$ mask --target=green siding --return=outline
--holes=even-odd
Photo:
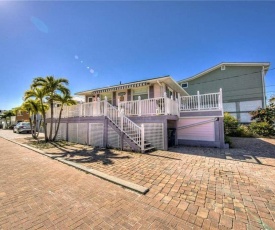
[[[193,80],[187,81],[183,80],[178,83],[188,82],[188,88],[184,89],[191,95],[195,95],[199,90],[201,94],[218,92],[221,87],[223,91],[223,103],[232,102],[254,100],[263,100],[263,92],[262,77],[261,73],[262,67],[260,66],[257,67],[253,66],[226,66],[226,69],[222,71],[221,68],[219,68],[200,77]],[[233,77],[237,75],[239,77]]]

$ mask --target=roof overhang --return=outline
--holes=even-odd
[[[92,90],[83,91],[75,93],[75,95],[94,95],[109,92],[122,90],[135,88],[139,87],[153,85],[151,84],[158,83],[164,83],[170,87],[172,89],[178,92],[182,95],[188,95],[188,94],[177,82],[173,80],[171,76],[165,76],[163,77],[155,78],[139,81],[133,82],[117,85],[102,88],[90,89]]]
[[[270,66],[270,63],[268,62],[223,62],[219,64],[206,70],[188,78],[178,81],[180,83],[186,82],[192,80],[193,80],[202,76],[217,69],[222,67],[223,66],[259,66],[264,67],[266,72],[267,72]]]

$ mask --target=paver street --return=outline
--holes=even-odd
[[[225,150],[206,148],[184,147],[174,148],[169,151],[158,151],[148,154],[127,153],[116,150],[104,150],[88,148],[78,145],[59,148],[45,149],[48,153],[62,155],[66,159],[149,188],[151,190],[145,195],[140,195],[48,158],[0,138],[0,226],[4,229],[21,227],[25,229],[31,227],[68,229],[89,227],[93,228],[142,229],[267,229],[275,229],[275,139],[232,138],[235,145],[233,149]],[[27,140],[15,139],[16,135],[12,138],[23,143]]]
[[[29,150],[1,138],[0,139],[0,229],[73,229],[77,228],[82,229],[109,229],[113,228],[120,229],[135,229],[162,228],[171,229],[176,227],[189,229],[191,225],[173,215],[157,209],[147,204],[140,202],[141,195],[124,189],[118,186],[95,177]]]

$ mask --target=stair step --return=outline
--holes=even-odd
[[[149,152],[155,150],[155,147],[149,147],[144,149],[144,153],[147,152]]]

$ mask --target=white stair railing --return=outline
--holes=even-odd
[[[140,127],[128,118],[115,107],[108,103],[106,99],[105,100],[106,106],[105,106],[107,110],[105,114],[120,130],[124,133],[136,144],[140,147],[142,152],[144,149],[144,127],[143,125]]]

